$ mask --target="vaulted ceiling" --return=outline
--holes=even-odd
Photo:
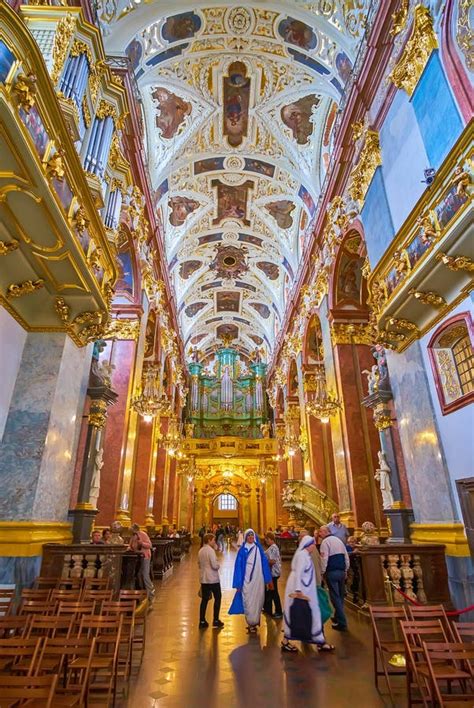
[[[108,55],[128,55],[135,73],[143,111],[149,169],[158,210],[164,226],[165,251],[174,288],[185,347],[196,345],[204,354],[216,348],[223,333],[234,335],[234,344],[246,353],[258,346],[271,351],[299,265],[329,161],[334,121],[362,39],[369,0],[320,0],[316,2],[254,2],[239,6],[224,2],[212,2],[101,0],[99,14]]]

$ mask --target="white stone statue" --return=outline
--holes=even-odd
[[[289,486],[285,486],[283,489],[281,494],[283,503],[285,504],[294,502],[296,499],[296,495],[294,489]]]
[[[365,369],[361,372],[367,375],[368,393],[370,395],[377,392],[378,388],[379,376],[379,371],[378,366],[376,364],[372,366],[370,371]]]
[[[99,495],[100,489],[100,484],[101,470],[104,464],[103,457],[103,448],[97,450],[95,454],[93,476],[92,474],[91,486],[90,490],[89,501],[93,508],[97,508],[97,503]]]
[[[382,501],[383,509],[388,509],[392,508],[394,501],[390,478],[391,470],[386,460],[385,455],[382,451],[378,451],[379,467],[376,471],[375,478],[379,483],[382,495]]]

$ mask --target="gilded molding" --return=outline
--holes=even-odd
[[[407,330],[419,333],[418,327],[412,322],[406,319],[402,318],[396,318],[392,317],[387,320],[387,324],[397,329]]]
[[[413,26],[411,35],[399,60],[388,78],[400,89],[404,89],[410,97],[411,96],[424,70],[432,51],[438,47],[437,37],[433,27],[433,21],[428,8],[418,5],[414,10]]]
[[[94,63],[91,51],[89,47],[85,42],[75,39],[69,52],[71,56],[76,57],[82,54],[86,54],[89,66],[92,69]]]
[[[108,324],[103,336],[104,339],[129,340],[137,340],[140,332],[140,321],[137,319],[123,319],[113,318]]]
[[[91,116],[90,112],[86,95],[84,95],[82,101],[82,110],[84,121],[86,127],[87,129],[90,125],[91,121]]]
[[[436,259],[440,261],[445,265],[451,270],[455,272],[459,271],[474,272],[474,261],[470,258],[466,256],[450,256],[444,253],[440,252],[436,254]]]
[[[102,120],[110,116],[115,122],[117,117],[116,110],[115,106],[106,101],[101,99],[97,108],[96,113],[96,117]]]
[[[331,340],[333,345],[348,344],[361,344],[372,345],[375,341],[372,328],[368,323],[364,324],[342,323],[333,323],[330,328]]]
[[[53,59],[53,65],[51,73],[51,79],[54,85],[58,82],[67,55],[70,42],[72,36],[76,25],[76,19],[72,14],[68,13],[59,21],[56,27],[53,49],[52,53]]]
[[[108,312],[103,310],[87,311],[80,313],[71,320],[70,307],[62,297],[57,297],[55,301],[55,310],[65,329],[68,334],[79,347],[83,346],[98,339],[102,339],[108,323]]]
[[[95,427],[101,429],[105,427],[107,416],[107,402],[102,399],[93,399],[91,402],[90,411],[88,417],[88,421],[90,425]]]
[[[429,291],[425,292],[416,290],[415,288],[412,288],[407,292],[414,297],[422,303],[426,305],[430,305],[434,307],[441,307],[447,305],[446,300],[442,296],[438,294],[433,291]]]
[[[391,36],[395,36],[401,32],[405,27],[407,22],[409,9],[410,0],[401,0],[400,6],[398,10],[392,14],[392,18],[393,22],[390,32]]]
[[[4,256],[18,249],[19,247],[19,242],[15,239],[13,239],[9,242],[0,241],[0,256]]]
[[[411,540],[413,544],[420,543],[435,543],[444,544],[446,554],[451,556],[466,557],[470,557],[471,554],[465,533],[464,525],[461,523],[414,523],[410,524],[411,534]]]
[[[474,69],[474,58],[472,48],[472,28],[470,25],[470,12],[472,8],[472,4],[471,0],[459,0],[458,5],[458,14],[456,38],[459,46],[465,57],[467,66],[472,72]]]
[[[37,78],[34,73],[30,73],[27,75],[19,73],[16,78],[12,90],[17,106],[23,109],[27,114],[29,112],[36,102],[37,82]]]
[[[65,172],[62,153],[58,151],[51,156],[46,164],[45,168],[46,174],[50,179],[54,179],[61,180],[64,178]]]
[[[72,540],[72,528],[71,523],[51,521],[18,521],[0,521],[0,555],[6,557],[32,557],[41,555],[44,543],[61,543],[70,544]]]
[[[366,134],[365,142],[360,154],[358,163],[351,172],[348,190],[351,198],[359,203],[359,208],[363,205],[368,188],[376,170],[382,163],[381,153],[378,133],[373,130],[368,130]]]
[[[6,295],[7,299],[22,297],[22,296],[30,294],[44,287],[44,280],[42,279],[33,280],[29,279],[20,283],[14,284],[10,284],[7,289]]]
[[[380,415],[378,416],[374,416],[374,424],[379,432],[383,430],[388,429],[392,424],[391,415]]]
[[[79,206],[72,219],[72,225],[80,235],[85,231],[86,231],[90,224],[90,222],[86,215],[84,207]]]

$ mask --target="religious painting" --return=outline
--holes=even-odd
[[[199,245],[203,245],[211,243],[220,241],[222,238],[222,232],[219,233],[206,235],[199,238]]]
[[[179,271],[180,277],[185,280],[192,276],[202,265],[202,261],[198,260],[189,260],[181,263]]]
[[[171,43],[193,37],[197,31],[201,28],[201,19],[195,12],[185,12],[174,16],[168,17],[162,28],[162,35],[163,39]]]
[[[154,356],[155,350],[155,341],[157,325],[156,318],[156,310],[151,310],[147,320],[146,328],[145,333],[145,339],[144,358],[149,358]]]
[[[263,175],[269,177],[273,177],[275,172],[275,166],[271,164],[257,159],[245,158],[244,171],[248,172],[252,172]]]
[[[125,50],[125,54],[129,59],[132,67],[134,71],[139,67],[140,62],[143,55],[143,49],[141,43],[137,39],[133,39],[127,46]]]
[[[253,302],[249,303],[251,307],[255,309],[264,319],[268,319],[270,315],[270,310],[269,308],[266,304],[262,303],[258,303]]]
[[[281,108],[281,117],[284,124],[292,131],[293,137],[299,145],[306,145],[313,132],[314,125],[312,121],[313,110],[319,105],[320,98],[313,93],[285,106]]]
[[[192,107],[190,103],[182,99],[175,94],[162,87],[154,87],[151,94],[159,112],[155,118],[156,127],[160,129],[162,138],[169,139],[174,137],[185,120],[186,116],[191,115]]]
[[[314,49],[317,43],[317,38],[311,27],[301,21],[288,16],[287,18],[281,21],[278,27],[278,31],[281,37],[287,42],[308,51]]]
[[[0,82],[4,84],[8,76],[11,68],[16,59],[14,55],[3,41],[0,41]]]
[[[206,303],[202,302],[197,302],[191,304],[186,307],[185,312],[186,316],[190,318],[196,316],[206,305]]]
[[[465,204],[468,198],[466,193],[459,194],[458,185],[454,185],[446,194],[441,201],[435,208],[438,221],[441,228],[444,229],[455,215],[460,208]]]
[[[217,217],[213,220],[213,224],[219,224],[225,219],[238,219],[242,221],[244,225],[249,226],[251,222],[246,218],[247,214],[248,191],[253,187],[253,182],[249,180],[240,185],[234,186],[225,185],[218,180],[213,180],[210,185],[217,188]]]
[[[155,193],[155,204],[158,205],[161,200],[169,190],[169,184],[168,179],[165,179],[159,186],[156,190]]]
[[[208,335],[205,333],[204,333],[192,337],[190,341],[191,343],[191,344],[195,345],[197,344]]]
[[[238,240],[241,242],[248,243],[253,245],[257,247],[261,247],[263,242],[262,239],[261,239],[256,236],[249,234],[239,233],[239,235]]]
[[[347,252],[343,252],[338,272],[337,289],[337,302],[350,301],[360,304],[361,281],[362,279],[361,269],[364,259],[357,257],[355,258]]]
[[[36,106],[30,108],[29,112],[27,112],[22,108],[20,108],[19,113],[21,119],[28,131],[32,139],[39,156],[43,158],[45,153],[46,147],[50,139]]]
[[[179,226],[183,225],[189,215],[197,209],[201,205],[198,201],[185,197],[176,196],[169,199],[169,206],[171,210],[169,217],[170,223],[174,226]]]
[[[234,278],[239,276],[248,271],[248,266],[246,262],[246,257],[248,253],[248,249],[244,246],[239,248],[235,246],[221,244],[217,247],[215,257],[209,266],[210,270],[214,271],[216,277],[221,278]]]
[[[224,78],[223,132],[227,137],[228,142],[230,146],[235,147],[239,146],[242,142],[244,136],[247,136],[248,126],[248,117],[250,94],[250,79],[246,75],[247,70],[245,65],[241,62],[234,62],[229,66],[228,73]]]
[[[194,163],[194,175],[199,175],[207,172],[220,170],[224,170],[224,157],[214,157],[201,160]]]
[[[236,325],[230,324],[220,324],[216,329],[216,336],[219,338],[225,337],[235,339],[237,339],[239,334],[239,329]]]
[[[240,300],[240,293],[233,291],[221,291],[216,294],[216,311],[219,312],[226,311],[235,312],[239,312]]]
[[[255,344],[259,345],[263,344],[263,340],[260,336],[252,334],[248,336],[250,336],[250,339],[255,342]]]
[[[293,219],[290,213],[295,209],[295,205],[289,200],[282,200],[265,204],[265,208],[276,221],[279,227],[283,229],[289,229],[293,224]]]
[[[73,197],[73,193],[65,177],[60,180],[56,178],[52,178],[52,185],[67,215]]]
[[[301,184],[298,194],[299,198],[302,200],[309,212],[310,216],[313,216],[316,208],[314,201],[311,195],[305,187]]]
[[[204,292],[211,289],[214,289],[221,286],[223,282],[219,281],[214,281],[216,282],[206,284],[201,287],[201,292]]]
[[[338,72],[339,76],[344,84],[348,81],[353,69],[352,63],[349,58],[345,52],[341,52],[337,54],[335,64],[336,62],[336,68]]]
[[[257,262],[257,266],[260,270],[264,272],[267,277],[271,280],[277,280],[279,276],[279,268],[276,264],[269,262],[264,261],[262,262]]]
[[[118,277],[115,288],[116,294],[124,293],[133,298],[133,269],[130,250],[128,249],[120,253],[117,255]]]

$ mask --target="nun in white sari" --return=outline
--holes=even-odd
[[[298,639],[305,642],[316,644],[321,651],[331,651],[335,648],[326,642],[324,635],[318,599],[314,565],[311,556],[315,549],[315,539],[311,536],[302,536],[298,548],[293,557],[291,565],[291,572],[288,578],[285,590],[284,617],[284,639],[281,645],[282,651],[297,652],[296,647],[289,643],[291,639]],[[297,614],[291,610],[295,600],[299,602],[301,608],[301,601],[307,602],[309,607],[302,605],[301,617],[307,617],[308,625],[301,634],[301,627],[296,629]]]
[[[265,594],[265,585],[272,583],[271,571],[265,554],[255,533],[252,529],[246,529],[244,536],[244,542],[237,554],[234,570],[233,587],[237,590],[228,614],[245,614],[249,632],[255,633],[260,622]]]

